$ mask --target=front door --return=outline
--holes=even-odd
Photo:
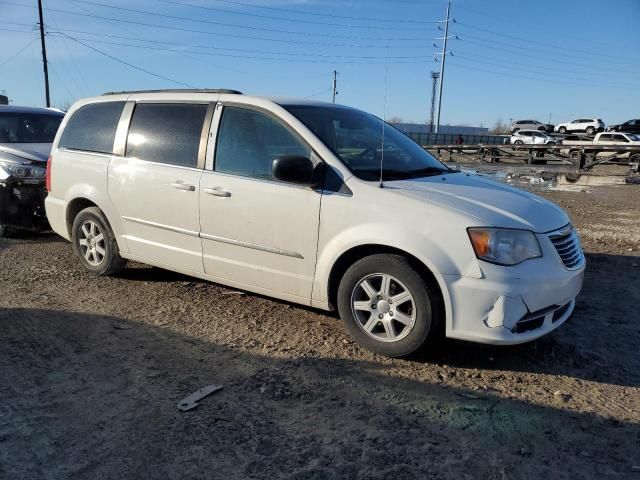
[[[302,303],[310,303],[311,293],[316,261],[321,193],[310,188],[275,181],[271,173],[272,160],[283,155],[301,155],[312,158],[311,148],[279,120],[270,114],[247,107],[225,106],[217,117],[221,120],[217,132],[215,155],[213,168],[204,171],[200,185],[200,217],[203,257],[205,272],[225,283],[261,293],[270,294]]]
[[[176,268],[182,271],[198,273],[203,273],[201,242],[199,236],[199,186],[202,170],[198,165],[199,156],[203,159],[201,140],[208,104],[176,104],[140,103],[135,106],[127,139],[126,153],[125,157],[114,157],[109,166],[109,194],[121,218],[130,252],[136,258],[151,264]]]

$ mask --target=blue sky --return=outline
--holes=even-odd
[[[80,98],[114,90],[169,88],[182,86],[234,88],[257,95],[309,97],[329,101],[332,70],[338,70],[339,102],[384,115],[384,72],[387,65],[387,118],[400,117],[406,121],[424,122],[428,118],[431,89],[430,71],[441,68],[434,60],[434,38],[443,36],[434,23],[445,18],[445,0],[138,0],[44,0],[53,105],[62,106]],[[492,126],[498,119],[533,118],[556,123],[583,116],[602,117],[608,125],[640,116],[640,0],[580,0],[517,2],[510,0],[458,0],[452,3],[451,32],[460,38],[450,40],[445,76],[442,123]],[[18,105],[44,105],[44,92],[35,0],[0,0],[0,88]],[[113,57],[147,71],[140,71],[117,61]]]

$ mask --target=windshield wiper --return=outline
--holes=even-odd
[[[453,172],[453,170],[430,166],[419,169],[406,172],[406,175],[408,175],[408,178],[416,178],[430,176],[434,176]]]

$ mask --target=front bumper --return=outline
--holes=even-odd
[[[508,345],[528,342],[544,336],[560,326],[569,318],[575,306],[575,300],[582,287],[586,262],[584,261],[574,269],[565,268],[547,235],[538,235],[544,256],[513,267],[504,267],[481,262],[483,278],[474,278],[457,275],[444,275],[451,305],[446,334],[451,338],[483,343]]]
[[[44,206],[44,202],[46,195],[44,180],[35,180],[13,181],[0,181],[0,225],[20,229],[34,231],[40,231],[48,228],[48,224]]]

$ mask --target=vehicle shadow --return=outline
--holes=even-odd
[[[437,364],[470,369],[502,370],[561,375],[602,383],[638,387],[640,383],[640,321],[636,306],[640,304],[640,267],[630,267],[634,262],[640,264],[639,258],[620,255],[600,254],[587,254],[588,264],[583,289],[572,317],[555,332],[534,342],[513,346],[493,346],[447,340],[434,351],[414,356],[411,361]],[[203,286],[215,284],[157,268],[137,265],[120,273],[120,278],[149,282],[192,282]],[[337,319],[337,314],[294,304],[247,292],[248,297],[255,297],[274,304],[289,305],[298,310],[321,316],[328,316]]]
[[[257,478],[325,479],[334,478],[439,478],[537,478],[541,474],[560,479],[628,476],[637,454],[640,426],[636,423],[573,411],[559,400],[555,406],[539,406],[528,402],[391,375],[386,363],[335,358],[289,358],[280,354],[270,355],[237,349],[119,317],[49,310],[3,308],[0,312],[0,328],[4,335],[0,347],[0,445],[0,475],[4,478],[221,478]],[[181,398],[210,383],[222,384],[223,390],[207,398],[193,411],[182,413],[175,408]]]

